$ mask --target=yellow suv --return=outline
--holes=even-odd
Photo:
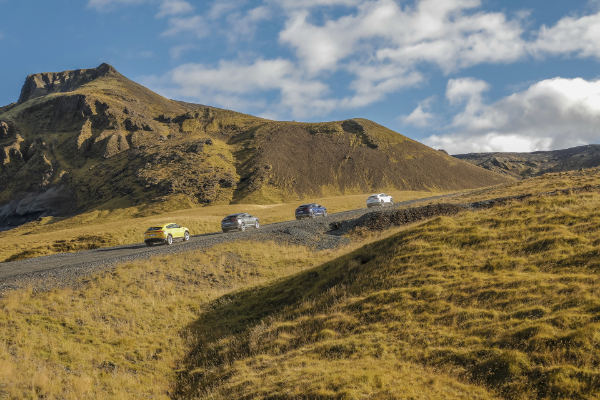
[[[174,223],[170,223],[159,226],[151,227],[144,233],[144,241],[147,246],[151,246],[155,243],[165,243],[168,245],[172,244],[175,238],[180,238],[184,241],[188,241],[190,237],[188,228],[179,225]]]

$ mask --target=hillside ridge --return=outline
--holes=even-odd
[[[471,163],[494,172],[518,178],[525,178],[542,175],[547,173],[573,171],[581,169],[594,168],[600,166],[600,145],[596,144],[591,144],[566,149],[546,151],[536,151],[527,153],[507,152],[473,153],[453,155],[457,158]]]

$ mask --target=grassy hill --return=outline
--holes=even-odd
[[[276,122],[222,109],[168,100],[121,75],[108,64],[92,69],[28,75],[18,103],[0,108],[0,217],[0,223],[16,225],[48,215],[59,216],[71,215],[91,210],[110,210],[163,203],[182,209],[196,205],[237,203],[274,204],[307,198],[361,193],[383,190],[432,190],[445,191],[481,187],[511,181],[507,178],[436,151],[368,120],[358,119],[321,123]]]
[[[7,398],[200,398],[339,399],[343,398],[486,399],[592,399],[600,397],[599,279],[598,274],[600,217],[599,170],[553,174],[513,184],[500,194],[532,194],[526,198],[486,210],[468,212],[385,231],[357,230],[349,234],[354,243],[344,248],[313,253],[306,248],[263,243],[228,244],[210,250],[129,263],[74,287],[42,293],[15,290],[0,301],[0,393]],[[463,201],[497,197],[498,188],[467,195]],[[547,195],[548,191],[584,186],[583,190]]]

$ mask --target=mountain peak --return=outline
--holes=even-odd
[[[108,76],[121,76],[114,67],[106,63],[102,63],[98,68],[73,70],[60,72],[50,72],[34,74],[28,76],[22,88],[18,103],[21,104],[29,100],[54,93],[59,93],[72,91],[96,79]]]

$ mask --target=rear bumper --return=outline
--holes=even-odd
[[[143,241],[146,243],[164,243],[168,240],[165,238],[150,238]]]

